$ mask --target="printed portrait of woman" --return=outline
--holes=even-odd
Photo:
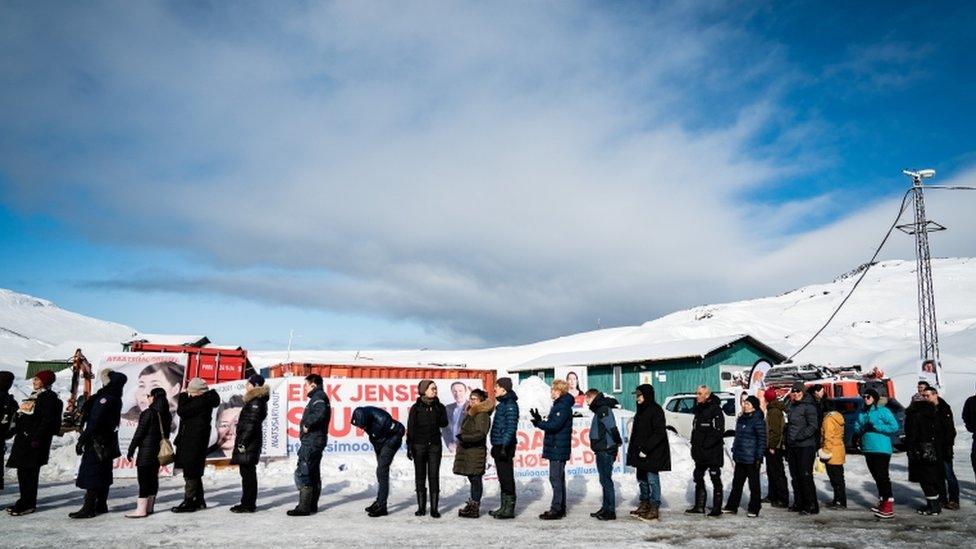
[[[227,401],[220,404],[217,409],[216,420],[215,424],[217,433],[217,439],[207,458],[228,458],[232,456],[236,440],[236,431],[240,414],[243,409],[244,403],[242,395],[233,395]]]
[[[571,371],[565,376],[569,387],[568,394],[572,396],[575,400],[574,407],[582,407],[585,403],[585,391],[580,386],[578,374]]]
[[[184,366],[173,362],[159,362],[147,366],[141,370],[137,377],[134,397],[135,403],[123,416],[126,420],[138,421],[141,412],[147,409],[150,403],[149,394],[154,388],[162,388],[166,393],[170,409],[176,419],[177,397],[182,387],[184,372]]]

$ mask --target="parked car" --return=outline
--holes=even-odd
[[[697,396],[693,393],[680,393],[671,396],[666,399],[663,407],[666,421],[666,428],[689,440],[693,426],[694,408]],[[733,436],[735,431],[736,409],[736,399],[733,394],[724,392],[713,393],[719,397],[725,417],[725,436]]]
[[[854,434],[854,426],[859,414],[864,408],[863,397],[850,397],[833,399],[837,410],[845,417],[845,445],[850,453],[861,451],[853,444]],[[896,399],[888,399],[886,405],[898,421],[899,427],[898,432],[890,435],[893,447],[898,451],[902,451],[904,447],[903,439],[904,435],[905,409]]]

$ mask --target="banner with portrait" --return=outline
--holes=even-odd
[[[221,403],[214,412],[213,427],[207,461],[231,459],[236,440],[236,431],[239,417],[245,405],[250,402],[246,388],[246,379],[210,385],[220,395]],[[287,455],[287,408],[288,388],[284,379],[267,379],[265,385],[268,389],[267,415],[262,426],[262,442],[261,457],[283,457]]]
[[[588,388],[587,368],[584,366],[570,366],[568,367],[554,367],[554,375],[556,379],[562,379],[566,381],[569,387],[568,392],[574,399],[574,408],[585,408],[585,393]]]

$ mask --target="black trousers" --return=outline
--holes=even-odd
[[[255,464],[249,465],[239,465],[239,473],[241,477],[242,489],[241,505],[252,508],[256,507],[258,484]]]
[[[145,498],[157,495],[158,491],[159,483],[158,477],[159,473],[159,467],[155,465],[149,466],[137,466],[137,474],[139,489],[139,498]]]
[[[744,485],[747,479],[748,480],[750,495],[748,506],[748,512],[753,513],[759,513],[761,506],[760,464],[746,464],[736,463],[734,469],[732,485],[726,508],[738,510],[740,503]]]
[[[784,461],[785,453],[785,449],[778,449],[772,454],[768,449],[765,454],[766,458],[766,467],[768,482],[768,497],[770,502],[788,504],[790,499]]]
[[[712,467],[696,463],[693,472],[693,478],[696,490],[707,493],[705,486],[704,476],[706,471],[708,472],[712,486],[713,492],[713,500],[712,505],[717,508],[722,506],[722,496],[723,486],[721,478],[721,467]]]
[[[430,493],[439,493],[439,474],[442,455],[442,447],[439,442],[436,444],[414,444],[412,449],[415,472],[416,492],[424,492],[429,482]]]
[[[39,467],[18,467],[17,472],[20,494],[19,503],[18,507],[25,509],[35,508],[37,503],[37,496],[39,480]]]
[[[501,457],[500,453],[494,451],[494,446],[492,452],[500,486],[501,493],[507,495],[514,496],[516,491],[514,472],[514,458],[516,445],[513,443],[504,447],[506,457]]]
[[[843,464],[837,465],[825,464],[826,469],[833,491],[833,501],[839,503],[846,505],[846,487],[844,467]]]
[[[891,455],[882,453],[865,453],[864,455],[867,466],[877,486],[880,500],[886,500],[892,497],[892,487],[889,475],[889,467]]]
[[[816,457],[816,446],[792,448],[788,450],[789,469],[794,493],[794,507],[799,510],[810,510],[819,507],[813,476],[813,468]]]

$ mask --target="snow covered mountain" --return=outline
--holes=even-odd
[[[0,288],[0,369],[10,370],[21,378],[26,370],[26,360],[32,358],[57,345],[71,341],[120,343],[134,334],[135,330],[127,326],[88,317],[62,309],[52,302]]]
[[[435,363],[464,364],[473,368],[507,369],[546,354],[696,338],[706,338],[747,333],[789,356],[801,347],[850,291],[859,271],[852,271],[831,282],[803,287],[777,296],[724,304],[701,306],[676,312],[638,326],[613,328],[577,334],[522,346],[460,351],[291,351],[292,361],[327,361],[371,364],[416,364]],[[799,363],[878,365],[895,379],[898,393],[905,400],[914,389],[918,360],[917,308],[915,262],[898,260],[875,264],[853,296],[827,330],[794,360]],[[948,399],[958,413],[976,383],[976,258],[933,259],[933,269],[942,356]],[[250,352],[251,360],[262,367],[286,360],[286,352]]]

